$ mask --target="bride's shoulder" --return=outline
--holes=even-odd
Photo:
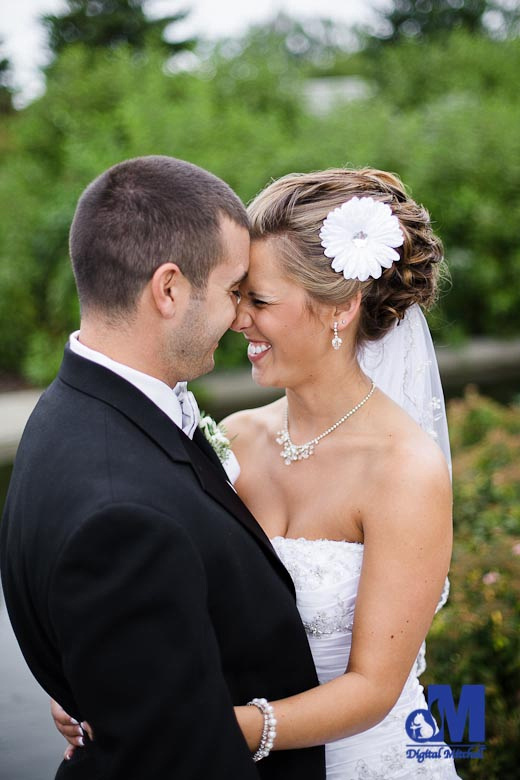
[[[433,438],[403,412],[405,416],[396,418],[398,425],[381,426],[382,447],[374,448],[374,455],[366,469],[366,483],[374,487],[367,494],[363,524],[366,543],[374,538],[385,541],[382,549],[396,541],[406,539],[412,544],[420,545],[426,540],[430,540],[432,545],[448,543],[451,536],[452,508],[452,494],[449,470],[444,454]]]
[[[408,484],[411,479],[424,488],[450,484],[448,468],[444,454],[432,436],[425,431],[402,409],[390,401],[391,408],[388,408],[379,432],[383,446],[380,450],[382,457],[373,461],[375,467],[380,469],[385,473],[380,475],[383,481],[388,480],[395,483],[396,479]]]
[[[274,429],[279,430],[284,400],[279,399],[272,403],[261,407],[239,411],[230,415],[222,420],[222,424],[231,443],[233,450],[240,449],[254,442],[255,446],[259,445],[263,437],[270,435]]]

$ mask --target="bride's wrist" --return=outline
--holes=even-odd
[[[264,719],[262,713],[256,707],[246,706],[239,706],[234,708],[236,717],[247,744],[251,753],[255,753],[260,744],[264,725]]]
[[[277,722],[273,707],[265,698],[255,698],[246,705],[258,710],[262,714],[263,720],[263,727],[259,745],[253,756],[253,761],[257,762],[267,757],[273,748],[277,733]]]

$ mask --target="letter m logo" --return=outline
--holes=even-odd
[[[445,740],[444,732],[445,724],[447,724],[450,737],[447,741],[453,744],[463,744],[466,725],[468,725],[468,742],[475,743],[481,743],[485,741],[485,685],[463,685],[459,699],[458,707],[455,706],[450,685],[428,685],[428,707],[431,713],[434,704],[438,706],[439,717],[439,732],[436,738]]]

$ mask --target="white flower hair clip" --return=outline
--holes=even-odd
[[[383,268],[390,268],[392,263],[401,259],[395,248],[404,245],[404,236],[396,216],[392,214],[390,206],[370,197],[354,197],[328,213],[319,233],[325,256],[333,259],[331,266],[334,271],[343,273],[344,279],[357,279],[364,282],[370,277],[376,279],[380,278]]]

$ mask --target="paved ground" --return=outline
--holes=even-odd
[[[15,454],[25,424],[42,391],[32,390],[23,390],[0,394],[0,463],[7,463],[11,462]]]
[[[496,384],[502,381],[517,381],[520,395],[520,339],[509,342],[501,342],[488,339],[472,341],[460,348],[439,348],[438,353],[439,364],[445,388],[451,393],[471,382],[479,384],[484,390],[491,380]],[[280,395],[280,391],[260,388],[252,382],[249,370],[211,375],[194,384],[194,389],[202,408],[220,418],[236,409],[259,406],[272,400]],[[0,393],[0,464],[12,462],[25,424],[42,391],[23,390],[14,392]]]

